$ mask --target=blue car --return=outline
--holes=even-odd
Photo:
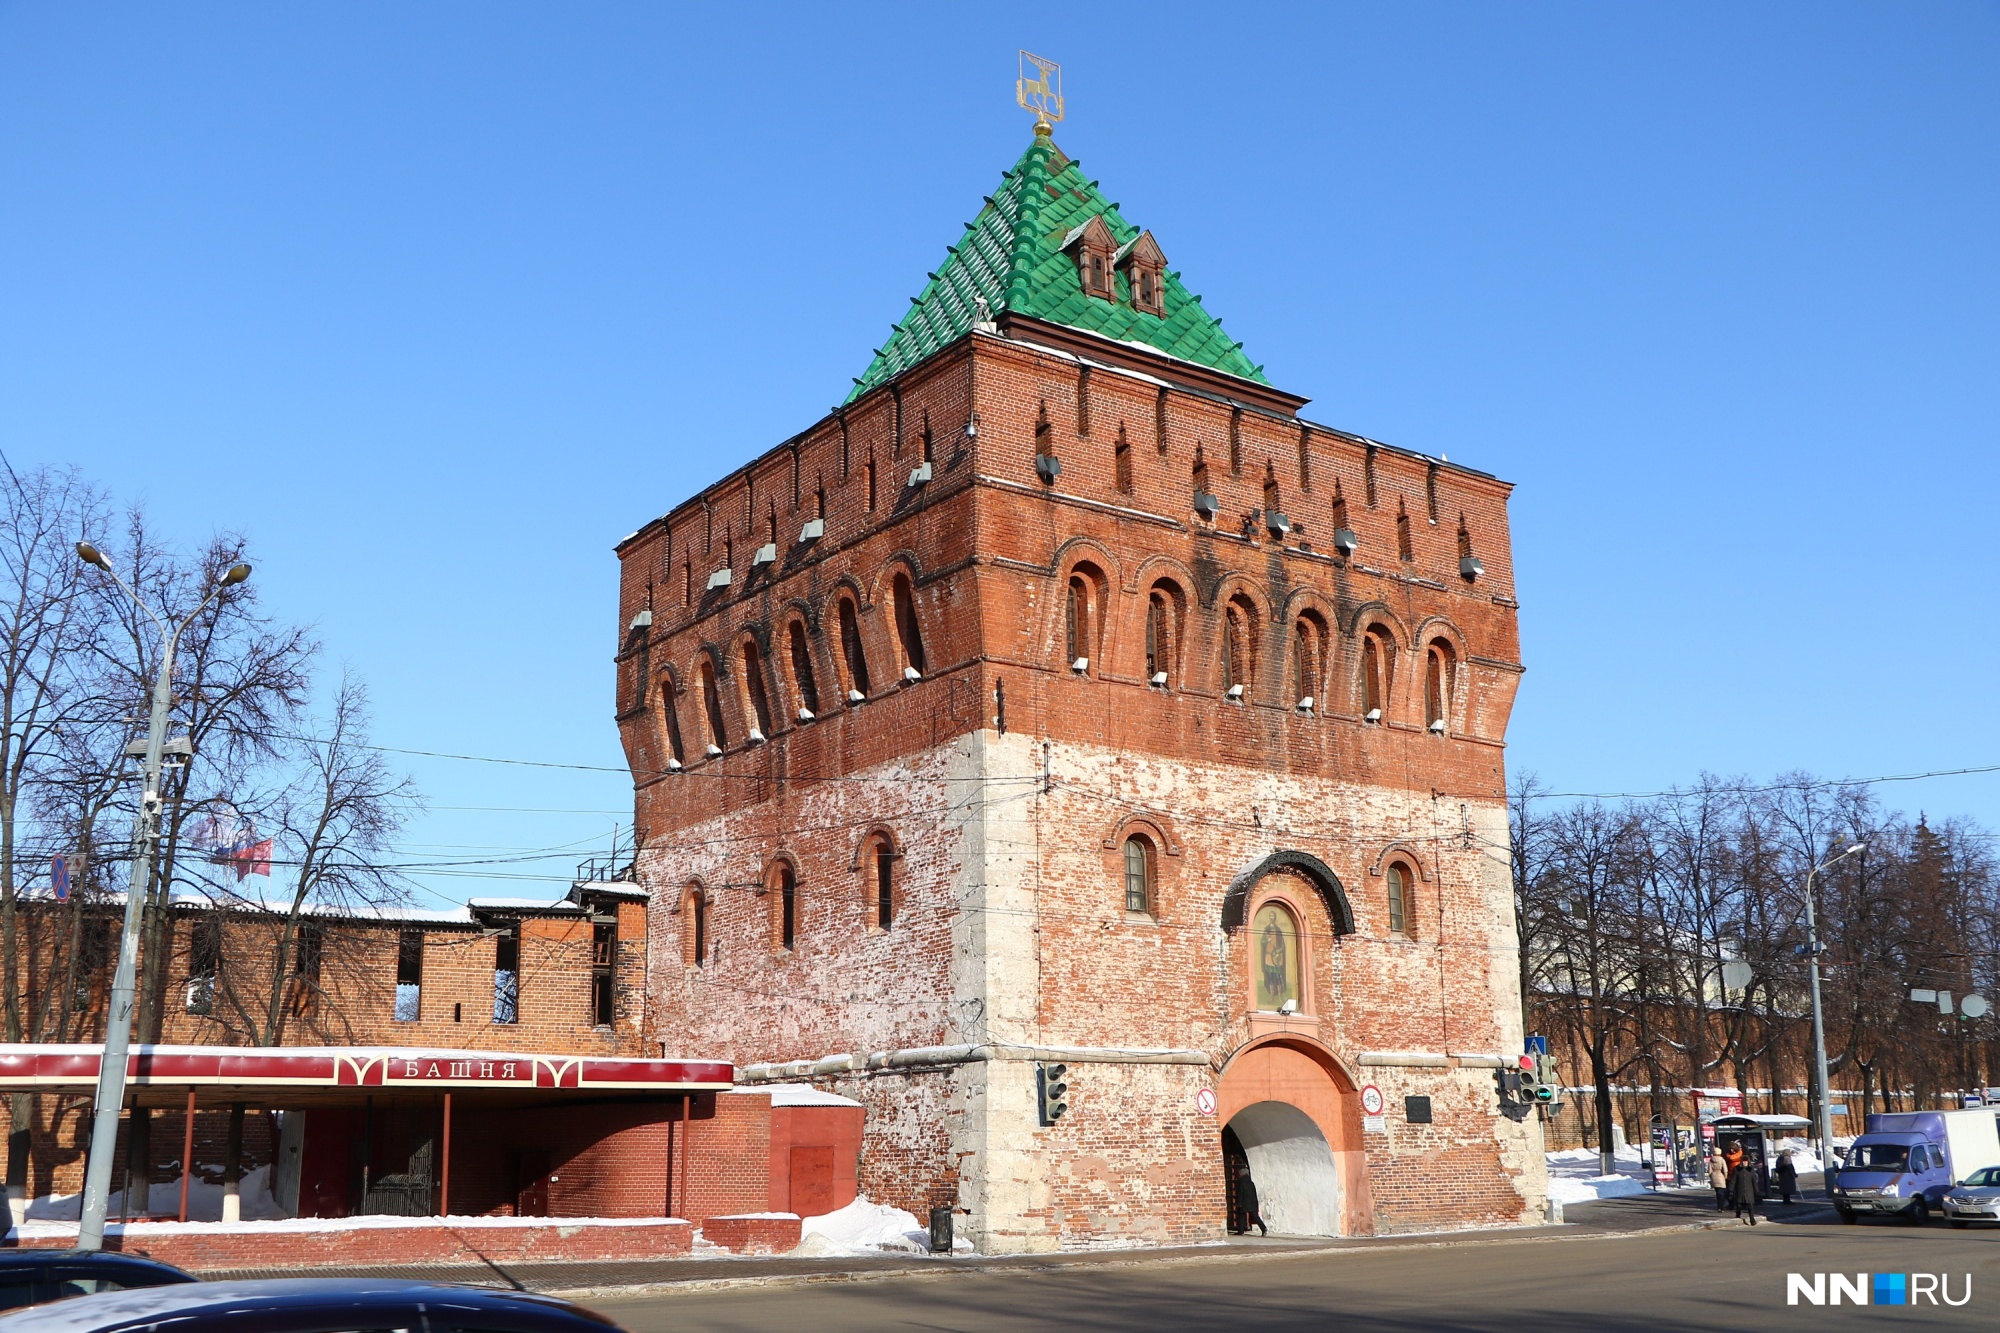
[[[415,1281],[331,1278],[206,1282],[86,1295],[0,1317],[0,1333],[152,1333],[156,1330],[199,1330],[203,1333],[323,1333],[327,1330],[364,1330],[368,1333],[603,1333],[618,1326],[602,1316],[566,1301],[530,1293]]]
[[[0,1250],[0,1312],[96,1293],[196,1282],[195,1278],[181,1269],[135,1255],[126,1255],[114,1252],[15,1248]]]

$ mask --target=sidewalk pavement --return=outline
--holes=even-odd
[[[694,1289],[743,1283],[850,1281],[918,1273],[1034,1271],[1183,1262],[1223,1262],[1302,1253],[1461,1246],[1741,1225],[1730,1212],[1716,1212],[1712,1193],[1705,1189],[1641,1194],[1568,1206],[1564,1225],[1494,1227],[1342,1239],[1279,1237],[1234,1237],[1201,1245],[1000,1256],[888,1254],[829,1257],[699,1255],[663,1259],[540,1263],[436,1264],[343,1268],[341,1276],[426,1280],[570,1294],[640,1289]],[[1766,1202],[1761,1216],[1780,1223],[1829,1223],[1834,1215],[1814,1177],[1814,1188],[1802,1191],[1809,1201],[1789,1206]],[[210,1280],[326,1275],[324,1270],[263,1267],[203,1273]]]

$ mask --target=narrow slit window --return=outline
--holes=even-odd
[[[725,726],[720,692],[713,662],[705,661],[701,665],[700,679],[711,744],[718,751],[727,748],[728,740]]]
[[[915,602],[913,585],[906,574],[898,574],[892,582],[892,595],[895,622],[898,639],[906,666],[921,674],[928,668]]]
[[[421,992],[424,950],[424,934],[416,930],[404,930],[399,935],[394,1017],[397,1022],[418,1022],[421,1014]]]
[[[797,926],[796,876],[790,865],[781,865],[778,878],[778,928],[779,944],[782,949],[789,951],[796,949]]]
[[[839,603],[837,619],[842,652],[850,689],[864,697],[870,693],[870,680],[855,606],[852,600],[844,598]]]
[[[1147,664],[1148,679],[1163,684],[1168,683],[1157,679],[1164,673],[1170,673],[1172,656],[1171,635],[1171,609],[1166,594],[1156,588],[1149,596],[1146,636]]]
[[[875,924],[877,929],[886,931],[892,927],[895,915],[894,882],[895,853],[886,841],[878,841],[874,848],[873,864]]]
[[[519,922],[504,925],[495,937],[492,1021],[496,1024],[513,1024],[518,1021],[519,1009],[521,939]]]
[[[219,915],[209,914],[196,919],[192,927],[189,948],[189,981],[185,998],[185,1012],[200,1015],[212,1014],[222,958],[222,925]]]
[[[1409,901],[1407,872],[1399,862],[1390,866],[1387,873],[1387,886],[1390,932],[1397,934],[1406,934]]]
[[[1153,901],[1153,869],[1150,842],[1135,835],[1126,840],[1124,846],[1125,880],[1125,910],[1134,913],[1151,913]]]
[[[1115,485],[1119,492],[1129,494],[1134,491],[1134,481],[1131,446],[1124,426],[1121,424],[1114,444],[1114,463]]]
[[[816,714],[820,707],[809,643],[803,622],[794,620],[788,630],[789,648],[795,688],[803,709]]]
[[[591,989],[592,1022],[595,1027],[611,1027],[615,1019],[615,971],[617,955],[617,926],[615,918],[593,922],[593,939]]]
[[[678,717],[678,707],[675,683],[671,678],[663,678],[659,686],[660,705],[670,756],[674,762],[684,764],[686,760]]]
[[[1318,694],[1317,682],[1320,668],[1320,636],[1311,619],[1300,619],[1295,628],[1293,693],[1295,701],[1302,704]]]
[[[760,656],[753,641],[744,641],[741,652],[745,687],[752,718],[759,734],[768,738],[772,731],[768,693],[766,689]]]
[[[1400,509],[1396,520],[1398,553],[1400,559],[1407,562],[1413,560],[1413,547],[1411,523],[1407,510]]]
[[[1090,644],[1090,589],[1087,577],[1073,574],[1068,582],[1065,604],[1065,630],[1066,660],[1071,666],[1080,661],[1087,662],[1091,655]]]

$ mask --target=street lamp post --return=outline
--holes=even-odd
[[[1822,871],[1846,857],[1865,851],[1866,843],[1857,842],[1809,871],[1805,885],[1805,908],[1808,937],[1808,951],[1819,1147],[1822,1164],[1830,1168],[1831,1121],[1829,1082],[1820,982],[1820,950],[1813,886],[1814,878]]]
[[[78,1249],[102,1249],[118,1125],[124,1098],[132,1022],[137,954],[148,875],[156,849],[161,803],[160,778],[172,697],[172,670],[179,636],[207,606],[227,589],[243,582],[251,572],[247,564],[233,565],[197,607],[172,630],[113,570],[103,553],[85,541],[75,547],[81,560],[104,571],[154,621],[163,642],[162,658],[152,692],[149,724],[143,762],[142,794],[135,820],[132,866],[126,896],[118,956],[108,1010],[81,1208]]]

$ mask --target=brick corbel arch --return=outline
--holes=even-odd
[[[1412,843],[1400,840],[1387,843],[1366,871],[1372,877],[1382,876],[1390,859],[1403,859],[1415,867],[1421,882],[1430,883],[1434,881],[1434,875],[1428,861],[1417,851]]]
[[[1335,936],[1355,933],[1353,909],[1338,878],[1324,862],[1309,853],[1295,850],[1280,850],[1266,856],[1233,879],[1223,901],[1220,925],[1227,933],[1243,928],[1251,892],[1262,879],[1274,872],[1288,870],[1299,874],[1313,885],[1326,906]]]

